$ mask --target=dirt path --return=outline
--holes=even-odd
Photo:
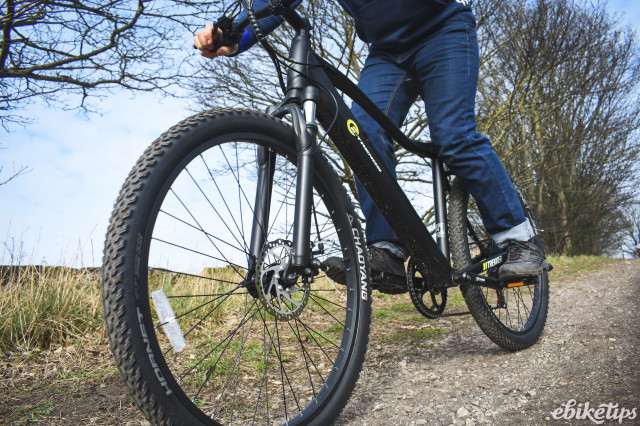
[[[432,347],[408,356],[400,357],[387,353],[384,348],[371,348],[361,379],[350,401],[339,420],[339,424],[362,425],[417,424],[441,425],[504,424],[539,424],[546,423],[595,424],[588,420],[567,419],[579,404],[589,403],[590,408],[598,408],[600,404],[618,404],[618,417],[624,408],[631,411],[621,424],[640,424],[640,280],[640,261],[618,262],[614,268],[573,279],[569,282],[553,282],[551,286],[550,309],[545,333],[537,344],[525,351],[514,353],[504,352],[487,339],[473,323],[465,322],[468,326],[456,327],[453,322],[444,326],[453,329],[444,334],[444,338]],[[550,413],[571,400],[576,400],[576,407],[570,407],[564,419],[555,420]],[[615,406],[606,407],[612,417],[615,413]],[[395,349],[396,353],[412,348],[405,346]],[[611,419],[604,423],[618,422]]]
[[[564,419],[554,420],[551,413],[571,400],[591,408],[606,404],[611,414],[622,414],[621,408],[631,410],[621,424],[640,424],[640,311],[640,261],[619,261],[606,270],[573,278],[566,282],[552,281],[550,309],[546,330],[540,341],[530,349],[516,353],[505,352],[487,339],[470,317],[455,317],[434,321],[409,323],[403,319],[383,318],[384,299],[375,299],[372,338],[375,343],[370,347],[363,373],[356,389],[337,423],[341,425],[366,425],[425,424],[433,425],[512,424],[595,424],[588,420]],[[136,425],[147,424],[129,400],[113,364],[106,344],[89,347],[70,346],[50,352],[23,354],[0,354],[0,424],[101,424]],[[605,423],[619,423],[612,418]]]

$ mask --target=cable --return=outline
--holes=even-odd
[[[237,2],[234,2],[225,10],[224,15],[225,15],[233,19],[236,19],[239,14],[241,10],[241,6],[239,2],[235,1]]]
[[[245,8],[251,24],[254,29],[256,37],[263,47],[267,52],[276,67],[277,72],[280,85],[284,95],[286,93],[286,87],[283,76],[282,71],[277,62],[277,53],[269,43],[266,39],[261,30],[259,26],[258,21],[252,8],[245,0],[240,0],[244,8]]]
[[[317,66],[321,65],[289,60],[290,59],[276,51],[263,34],[252,8],[253,4],[253,0],[248,4],[246,0],[239,0],[235,5],[241,4],[245,9],[255,33],[256,37],[268,54],[273,62],[277,72],[280,86],[283,93],[285,96],[287,91],[283,76],[282,67],[286,69],[291,69],[295,72],[305,77],[330,94],[335,107],[335,111],[334,116],[330,124],[320,139],[319,144],[323,143],[336,122],[338,117],[338,102],[334,94],[330,91],[328,87],[313,78],[308,74],[292,68],[291,65],[304,65],[308,67]]]

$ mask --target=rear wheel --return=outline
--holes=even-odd
[[[462,285],[461,290],[471,313],[479,326],[490,339],[507,350],[521,350],[534,344],[543,331],[547,316],[549,287],[547,271],[542,274],[524,281],[523,285],[498,291],[493,289],[469,285]],[[455,269],[460,270],[499,252],[483,225],[477,206],[460,181],[456,179],[452,186],[449,205],[449,223],[451,251]],[[535,232],[534,242],[538,247],[543,248],[541,237],[532,212],[521,189],[514,184],[523,209]],[[487,269],[486,274],[497,279],[497,267]]]
[[[294,131],[282,122],[262,114],[226,110],[201,113],[173,127],[152,144],[132,170],[115,205],[108,232],[103,265],[103,301],[107,333],[116,362],[137,404],[153,424],[313,423],[326,424],[342,410],[356,382],[364,360],[370,321],[370,290],[367,283],[364,238],[346,191],[325,159],[316,158],[312,220],[312,239],[317,260],[342,255],[347,263],[347,286],[334,283],[317,270],[313,282],[286,280],[283,275],[291,255],[292,225],[296,177]],[[269,222],[263,227],[265,240],[258,257],[249,255],[258,175],[257,152],[267,147],[274,160]]]

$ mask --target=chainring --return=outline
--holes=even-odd
[[[294,284],[288,284],[285,279],[292,252],[292,245],[291,241],[279,239],[265,244],[256,265],[256,279],[255,283],[258,294],[258,301],[267,312],[279,320],[284,321],[290,321],[298,317],[305,307],[309,299],[309,284],[298,279]]]
[[[447,287],[436,287],[423,278],[414,261],[410,258],[407,268],[407,285],[410,297],[417,310],[424,316],[431,319],[439,318],[444,311],[447,299]]]

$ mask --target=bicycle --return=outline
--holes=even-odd
[[[414,305],[425,317],[436,318],[444,314],[448,288],[460,286],[469,310],[482,330],[497,344],[509,350],[519,350],[534,344],[544,329],[548,306],[548,273],[513,283],[500,282],[496,270],[506,259],[506,254],[490,242],[471,198],[459,181],[452,178],[428,144],[409,139],[346,77],[310,49],[310,24],[285,2],[272,2],[236,25],[228,14],[218,21],[224,43],[233,44],[248,25],[276,13],[295,29],[289,60],[284,100],[264,113],[226,109],[207,111],[190,117],[165,132],[142,155],[128,177],[115,204],[105,243],[102,292],[106,328],[115,361],[137,404],[153,424],[271,423],[322,424],[331,422],[345,406],[359,376],[365,356],[371,316],[371,281],[384,277],[370,277],[363,231],[348,194],[328,161],[317,149],[317,123],[321,124],[412,256],[407,267],[407,286]],[[401,146],[432,163],[436,237],[435,241],[392,175],[384,167],[337,90],[359,103]],[[347,267],[347,286],[335,283],[322,274],[324,258],[341,255]],[[535,230],[537,246],[542,247],[540,232],[521,190],[516,187],[526,215]]]

